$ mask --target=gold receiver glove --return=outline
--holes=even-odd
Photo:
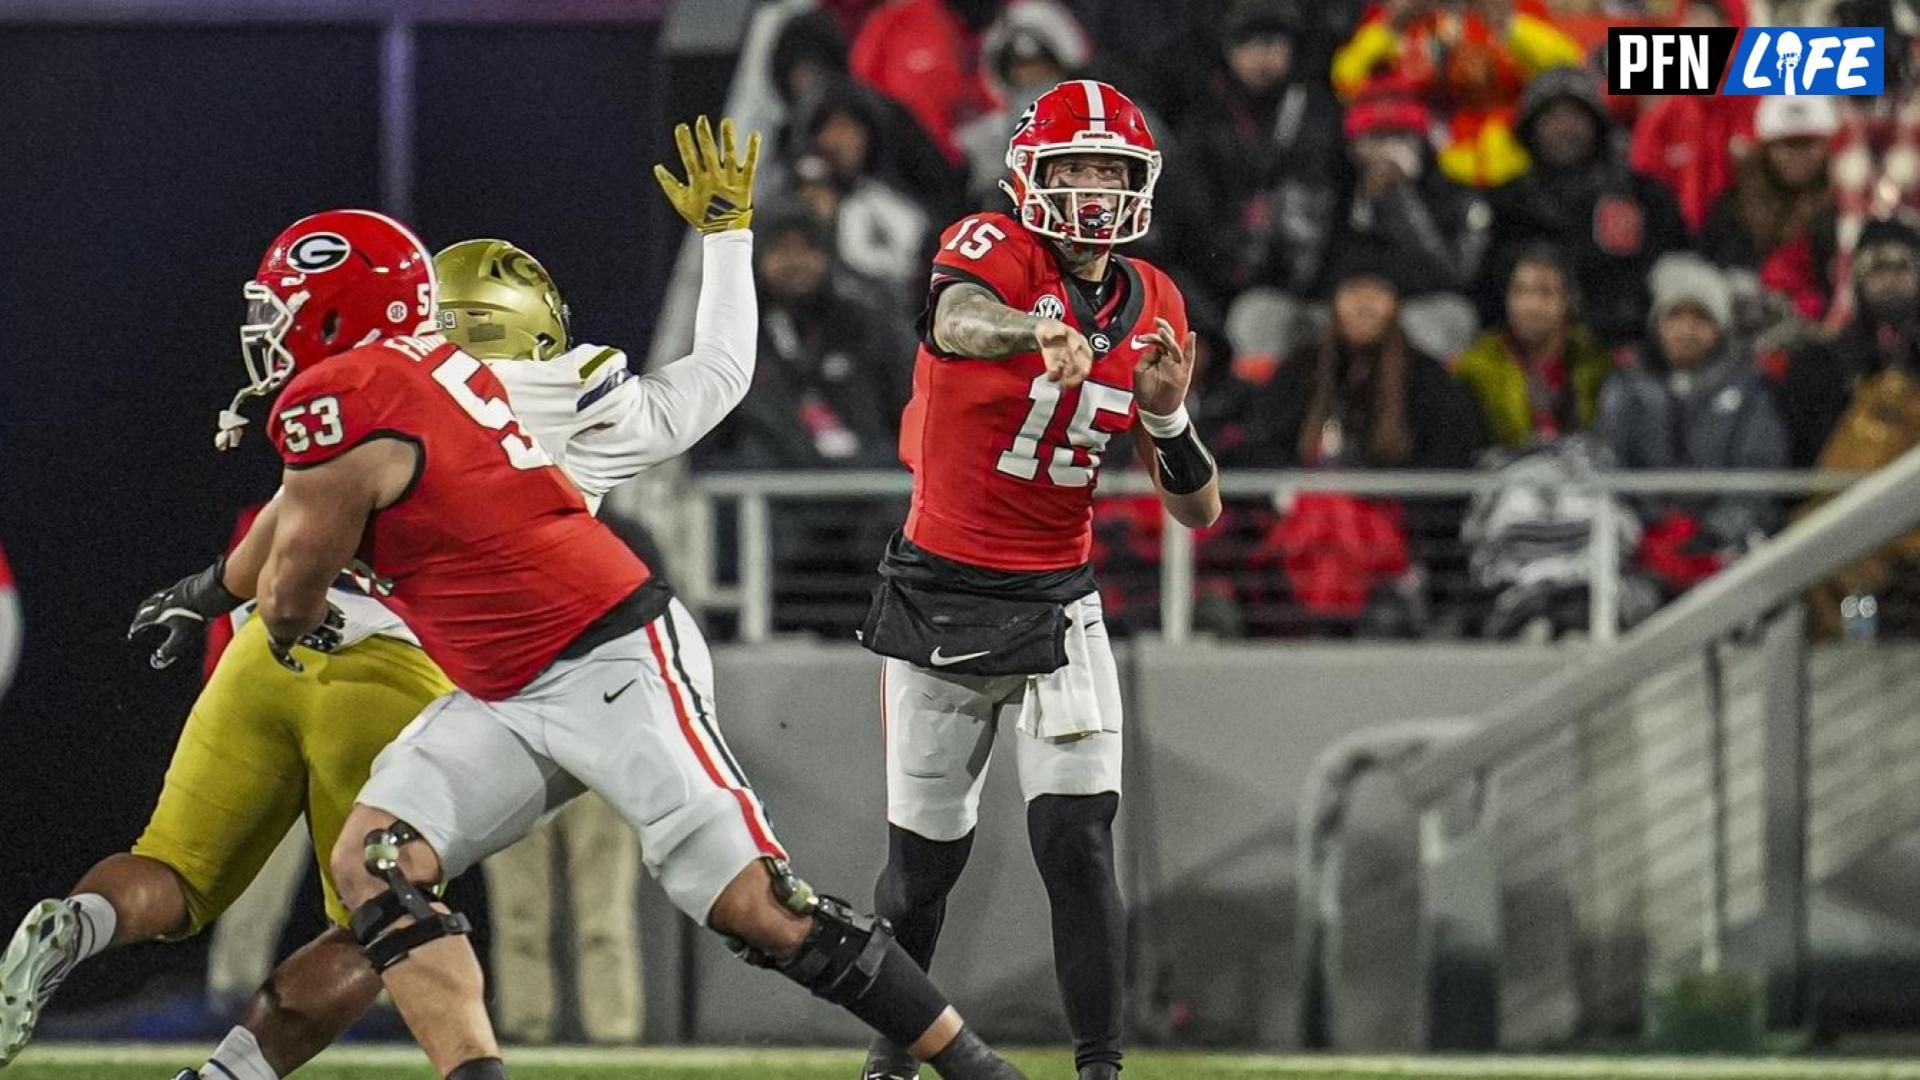
[[[734,123],[731,119],[722,119],[718,146],[707,118],[702,115],[691,130],[684,122],[675,128],[675,139],[688,180],[682,184],[664,165],[655,165],[654,175],[674,208],[700,233],[709,234],[748,228],[752,218],[752,184],[760,146],[760,134],[750,133],[742,159],[736,152]]]

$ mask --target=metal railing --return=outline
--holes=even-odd
[[[900,497],[911,493],[911,478],[901,471],[711,473],[693,477],[688,493],[693,542],[683,557],[680,585],[695,606],[710,612],[736,612],[741,641],[764,642],[772,633],[775,568],[770,537],[770,505],[776,501]],[[1420,499],[1463,498],[1518,483],[1493,471],[1444,470],[1426,471],[1228,471],[1222,475],[1223,498],[1285,500],[1298,493],[1338,493],[1369,497]],[[1840,492],[1860,479],[1856,474],[1815,471],[1647,471],[1603,471],[1582,488],[1595,495],[1697,497],[1744,495],[1796,498]],[[1168,519],[1162,534],[1159,567],[1160,635],[1167,643],[1186,643],[1194,633],[1195,546],[1192,533]],[[1594,640],[1611,643],[1618,635],[1622,554],[1618,549],[1612,499],[1602,499],[1591,532],[1590,623]],[[723,584],[716,565],[718,508],[727,502],[738,506],[737,564]],[[1130,470],[1102,478],[1097,498],[1151,494],[1147,475]]]
[[[1615,643],[1574,654],[1560,671],[1481,715],[1413,721],[1383,734],[1420,731],[1420,740],[1359,747],[1394,773],[1417,826],[1419,899],[1428,1004],[1461,1002],[1459,972],[1481,972],[1469,982],[1490,997],[1500,1045],[1543,1045],[1640,1013],[1637,995],[1687,971],[1759,971],[1774,1020],[1797,1023],[1807,1000],[1808,889],[1920,822],[1920,802],[1906,796],[1903,779],[1920,773],[1920,744],[1911,735],[1910,709],[1920,693],[1911,645],[1808,647],[1797,597],[1920,525],[1920,451],[1871,474],[1638,625]],[[1317,772],[1336,782],[1353,769],[1350,755],[1324,762]],[[1487,877],[1487,885],[1461,889],[1461,873]],[[1429,1036],[1451,1038],[1430,1015]]]

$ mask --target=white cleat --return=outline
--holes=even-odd
[[[35,905],[20,924],[0,961],[0,1068],[14,1060],[31,1039],[40,1014],[70,969],[78,946],[79,920],[73,909],[62,900],[47,899]]]

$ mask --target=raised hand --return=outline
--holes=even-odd
[[[749,134],[743,157],[736,151],[734,123],[729,119],[722,119],[718,144],[706,117],[701,116],[692,128],[683,122],[675,128],[675,139],[687,177],[684,184],[663,165],[655,165],[654,176],[678,213],[703,235],[749,228],[752,215],[753,180],[760,147],[760,135],[756,132]]]

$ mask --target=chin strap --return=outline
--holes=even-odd
[[[244,429],[251,421],[239,411],[242,404],[251,398],[258,397],[270,392],[271,388],[265,390],[251,385],[238,390],[228,406],[220,411],[218,418],[218,430],[214,440],[215,448],[220,451],[230,451],[240,444]]]

